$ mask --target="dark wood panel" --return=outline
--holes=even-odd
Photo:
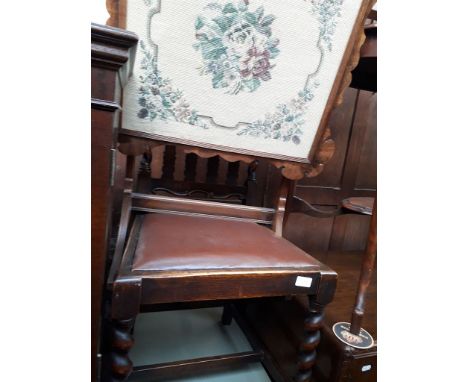
[[[111,153],[113,138],[113,114],[107,111],[92,109],[91,116],[92,120],[91,139],[92,146],[91,151],[91,228],[92,232],[91,239],[92,250],[91,263],[91,335],[92,341],[91,345],[92,363],[92,378],[95,378],[96,368],[95,363],[100,344],[100,317],[102,298],[105,264],[107,249],[108,232],[110,213],[110,181]]]
[[[377,187],[377,105],[377,93],[361,92],[361,95],[358,112],[356,115],[356,124],[363,124],[362,130],[365,130],[361,152],[359,160],[359,164],[355,182],[355,190],[366,189],[375,190]]]
[[[367,131],[369,122],[374,125],[374,134],[376,134],[376,124],[375,120],[376,106],[376,94],[365,91],[359,91],[358,100],[356,106],[355,117],[347,155],[346,164],[343,176],[342,190],[346,197],[353,196],[362,196],[356,186],[358,172],[372,174],[367,168],[375,168],[375,162],[376,158],[371,156],[366,156],[366,154],[376,152],[375,146],[376,142],[376,138],[367,140],[368,143],[374,146],[374,148],[365,149]],[[374,172],[374,184],[376,183]],[[369,183],[373,181],[368,179]],[[369,191],[375,191],[374,188]],[[368,167],[370,163],[371,167]]]
[[[366,246],[370,222],[370,216],[352,215],[342,215],[334,218],[333,231],[331,236],[329,249],[332,250],[350,251],[357,250],[364,250]]]
[[[162,165],[163,163],[162,170],[162,179],[169,180],[170,178],[170,180],[174,179],[175,165],[176,158],[175,157],[176,153],[176,149],[175,146],[170,145],[166,145],[165,148]]]
[[[285,238],[286,238],[297,245],[302,249],[307,252],[314,255],[317,252],[327,251],[333,230],[333,225],[334,219],[332,218],[319,219],[298,213],[291,213],[288,218],[284,233]],[[304,227],[308,227],[305,230]]]
[[[299,181],[296,188],[295,194],[318,208],[325,209],[339,206],[344,198],[356,196],[367,196],[374,197],[376,193],[376,137],[377,131],[376,116],[377,94],[371,92],[348,89],[345,93],[344,104],[334,111],[330,123],[333,137],[337,145],[335,155],[327,164],[323,172],[317,177]],[[286,235],[293,242],[310,253],[330,248],[334,250],[363,250],[366,246],[369,223],[369,217],[349,216],[323,219],[319,218],[291,216],[286,228]],[[270,169],[267,180],[267,190],[269,194],[265,196],[265,203],[268,205],[274,202],[274,191],[279,185],[279,175],[276,169]]]
[[[109,70],[105,68],[94,67],[91,73],[91,80],[93,85],[91,88],[91,97],[96,99],[107,100],[114,100],[114,85],[110,86],[108,84],[114,84],[116,79],[116,72]]]
[[[91,381],[97,381],[99,370],[97,362],[97,357],[101,349],[102,302],[104,289],[104,281],[106,270],[106,259],[110,245],[109,240],[112,215],[114,174],[116,154],[115,148],[116,142],[117,113],[120,108],[118,94],[120,87],[118,77],[124,82],[128,75],[138,39],[134,33],[115,29],[92,23],[91,30],[91,175],[91,293],[92,298],[91,313]]]
[[[327,164],[324,170],[319,176],[312,178],[304,178],[298,182],[298,187],[305,186],[317,186],[321,188],[326,187],[341,187],[341,183],[348,146],[349,138],[353,122],[354,112],[356,105],[358,90],[349,88],[345,91],[342,105],[333,110],[330,119],[329,124],[336,147],[334,155]]]

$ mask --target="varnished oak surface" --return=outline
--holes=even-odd
[[[129,73],[132,64],[131,60],[133,56],[138,37],[133,33],[92,23],[91,28],[91,182],[91,285],[92,292],[91,317],[91,335],[91,381],[96,380],[99,369],[96,363],[97,355],[100,351],[102,317],[101,312],[106,260],[108,248],[108,235],[110,228],[111,207],[112,199],[112,152],[115,148],[115,114],[120,108],[119,101],[116,96],[116,91]]]

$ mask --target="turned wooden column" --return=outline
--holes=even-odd
[[[298,363],[298,371],[294,382],[310,382],[312,379],[312,369],[316,362],[317,354],[316,348],[318,347],[320,340],[320,330],[323,324],[324,313],[323,311],[324,307],[313,300],[311,300],[309,304],[309,314],[305,321],[304,326],[305,334],[301,346]]]
[[[335,272],[331,271],[322,273],[318,293],[315,295],[308,296],[308,309],[309,313],[304,322],[304,336],[299,351],[299,355],[297,365],[297,371],[294,382],[312,382],[313,368],[317,359],[317,348],[320,342],[321,334],[320,332],[322,328],[324,320],[324,310],[327,304],[331,302],[335,293],[337,280]]]
[[[373,207],[370,227],[367,246],[362,262],[359,282],[358,287],[358,291],[356,295],[355,305],[352,314],[350,330],[351,334],[359,335],[361,329],[363,316],[364,316],[365,302],[368,288],[371,281],[377,252],[377,198],[375,198]]]
[[[133,364],[128,355],[129,352],[134,343],[132,332],[132,330],[134,323],[134,319],[128,319],[124,320],[114,320],[112,324],[112,349],[111,360],[112,382],[120,382],[125,381],[130,374],[133,368]]]

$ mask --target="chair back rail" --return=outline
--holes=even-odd
[[[189,198],[245,204],[254,198],[254,184],[252,184],[252,167],[243,162],[228,162],[218,156],[207,158],[200,157],[193,153],[186,153],[182,147],[169,144],[153,147],[150,154],[145,155],[144,166],[149,178],[145,184],[145,188],[138,191],[150,192],[156,195],[185,197]]]
[[[234,204],[190,199],[168,196],[153,195],[136,193],[132,193],[132,210],[143,212],[158,212],[192,214],[196,214],[207,215],[215,217],[219,217],[239,219],[252,222],[271,225],[276,212],[275,209]]]
[[[229,163],[218,156],[207,158],[198,157],[195,153],[186,153],[181,146],[168,145],[154,147],[151,151],[152,157],[151,166],[151,177],[157,179],[214,184],[225,184],[233,186],[243,186],[247,178],[247,170],[248,166],[246,163],[234,162]]]

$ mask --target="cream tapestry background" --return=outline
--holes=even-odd
[[[128,0],[127,28],[140,36],[134,72],[124,91],[123,128],[200,142],[292,157],[307,158],[362,0]]]

